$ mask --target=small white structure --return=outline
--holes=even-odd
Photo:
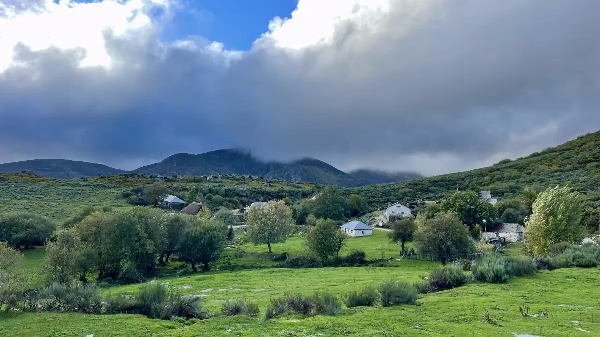
[[[511,243],[524,241],[525,237],[524,238],[525,226],[515,223],[503,223],[501,227],[497,231],[493,232],[482,232],[482,238],[486,240],[496,239],[500,239],[505,242],[510,242]]]
[[[253,203],[248,206],[247,205],[244,209],[246,213],[250,208],[254,207],[261,208],[267,208],[269,207],[269,203],[267,202],[253,202]]]
[[[480,197],[484,200],[488,202],[493,205],[494,205],[497,203],[497,199],[496,198],[492,198],[491,191],[480,191]]]
[[[389,222],[389,218],[393,216],[406,217],[410,218],[414,217],[412,214],[411,210],[406,206],[399,203],[395,203],[387,208],[383,213],[387,221],[388,220]]]
[[[358,221],[352,221],[350,222],[345,224],[341,226],[341,229],[348,235],[354,237],[371,236],[372,234],[373,229],[369,226],[362,222]]]

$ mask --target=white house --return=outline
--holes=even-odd
[[[497,203],[497,199],[496,198],[492,198],[491,191],[480,191],[480,197],[484,200],[488,202],[493,205],[494,205]]]
[[[411,210],[406,206],[399,203],[395,203],[387,208],[383,213],[387,219],[389,221],[389,217],[393,216],[406,217],[410,217],[410,218],[414,217],[412,214]]]
[[[345,224],[341,226],[341,229],[348,235],[354,237],[371,236],[372,234],[373,229],[369,226],[359,221],[352,221],[350,222]]]

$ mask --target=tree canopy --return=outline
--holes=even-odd
[[[341,231],[337,221],[329,219],[318,219],[315,226],[311,229],[306,238],[307,243],[309,250],[317,256],[324,260],[328,259],[331,257],[338,256],[340,251],[346,243],[347,235]]]
[[[469,235],[468,229],[454,213],[447,212],[437,214],[433,219],[417,219],[418,226],[414,235],[414,243],[419,254],[429,256],[435,260],[440,262],[444,265],[448,262],[465,257],[474,252],[474,244]]]
[[[455,212],[462,223],[471,227],[475,226],[477,224],[482,224],[484,220],[489,221],[497,218],[497,213],[495,208],[488,202],[480,198],[476,192],[472,191],[458,191],[444,198],[440,205],[440,210],[444,212]]]
[[[250,208],[246,214],[246,226],[248,236],[254,245],[263,244],[267,244],[269,253],[272,251],[271,244],[285,242],[291,233],[293,224],[292,211],[282,200],[278,201],[269,201],[268,207],[254,206]]]

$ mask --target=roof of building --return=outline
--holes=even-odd
[[[169,196],[165,197],[164,201],[170,203],[186,203],[183,200],[173,195],[167,195]]]
[[[193,215],[197,215],[200,211],[202,208],[202,203],[192,202],[192,203],[183,208],[180,212],[186,214]]]
[[[350,222],[345,224],[341,226],[341,228],[355,230],[372,230],[372,228],[366,224],[362,222],[358,221],[352,221]]]

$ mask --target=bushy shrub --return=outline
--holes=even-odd
[[[45,311],[72,312],[81,312],[93,314],[99,314],[102,310],[102,300],[100,296],[99,287],[92,285],[86,285],[79,283],[62,284],[54,283],[44,288],[38,292],[36,298],[37,306],[40,310]]]
[[[550,258],[546,257],[537,257],[533,259],[533,260],[538,270],[545,270],[543,269],[551,270],[555,269]]]
[[[415,304],[417,299],[417,289],[412,285],[406,282],[402,281],[395,280],[391,280],[381,284],[379,288],[380,297],[382,306],[386,307],[403,304]]]
[[[567,242],[560,242],[552,245],[548,248],[548,255],[551,256],[556,256],[564,253],[567,249],[571,248],[572,244],[571,244]]]
[[[223,315],[227,316],[246,315],[250,317],[254,317],[258,315],[259,310],[258,309],[258,305],[253,303],[248,303],[244,300],[240,299],[235,300],[229,299],[223,304],[221,311]]]
[[[138,307],[138,300],[134,295],[118,294],[118,295],[106,297],[104,300],[104,312],[107,314],[134,314],[139,312]]]
[[[287,259],[289,255],[287,252],[284,252],[280,254],[274,256],[272,260],[277,262],[282,261],[288,260]]]
[[[473,261],[470,259],[461,259],[456,262],[456,264],[464,271],[470,271],[472,267]]]
[[[537,266],[531,258],[524,256],[513,256],[508,259],[508,265],[509,263],[508,269],[512,276],[522,276],[535,274],[537,271]]]
[[[366,264],[366,254],[364,251],[360,250],[355,250],[348,254],[345,258],[346,263],[351,266],[362,265]]]
[[[556,255],[550,258],[553,269],[574,267],[589,268],[597,267],[600,262],[600,247],[596,245],[586,245],[582,246],[572,246],[564,251],[563,253]]]
[[[341,306],[342,304],[339,298],[327,292],[322,292],[320,293],[315,293],[311,299],[315,305],[315,310],[316,314],[318,314],[330,316],[334,316],[338,314],[341,310]]]
[[[335,296],[326,292],[321,293],[316,293],[311,296],[304,296],[299,294],[287,295],[281,298],[273,299],[271,301],[265,312],[265,318],[269,319],[281,316],[288,312],[299,314],[309,317],[317,315],[337,315],[341,310],[341,301]]]
[[[486,254],[483,258],[474,264],[472,272],[475,279],[482,282],[493,283],[505,283],[510,278],[511,274],[508,264],[508,259],[505,257],[498,254]]]
[[[151,318],[169,319],[174,316],[189,318],[202,318],[202,311],[199,303],[200,297],[184,297],[179,293],[171,290],[168,286],[153,281],[142,285],[137,295],[137,306],[139,313],[147,316]]]
[[[348,308],[352,307],[363,306],[374,306],[379,299],[379,294],[375,288],[371,286],[368,286],[359,291],[351,291],[347,293],[344,297],[345,304]]]
[[[462,286],[467,283],[467,278],[463,271],[459,266],[453,265],[448,265],[440,267],[435,267],[430,273],[428,278],[428,282],[433,289],[440,290],[444,290]]]

